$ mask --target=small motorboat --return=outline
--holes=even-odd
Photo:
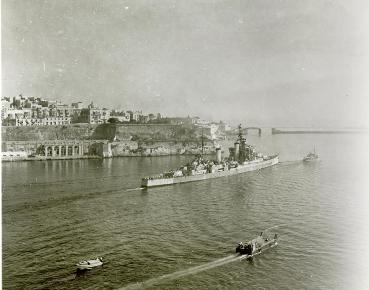
[[[102,258],[97,258],[95,259],[90,260],[86,260],[80,261],[80,262],[76,264],[78,270],[90,270],[95,267],[101,266],[103,265],[103,261]]]
[[[239,253],[240,255],[244,255],[244,258],[251,258],[256,255],[257,255],[270,248],[277,246],[277,241],[278,237],[276,233],[273,238],[270,238],[266,236],[265,236],[262,231],[261,234],[257,237],[252,240],[245,243],[240,242],[237,246],[236,249],[236,253]]]

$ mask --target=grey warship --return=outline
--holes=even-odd
[[[229,148],[230,154],[229,158],[222,159],[221,152],[221,148],[216,148],[216,160],[206,160],[199,154],[193,161],[177,169],[154,176],[142,178],[141,186],[146,188],[149,187],[160,186],[197,181],[244,173],[245,172],[253,171],[272,166],[279,162],[279,158],[278,154],[269,156],[256,152],[254,147],[246,143],[246,139],[243,137],[241,125],[237,128],[239,129],[238,137],[233,147]]]

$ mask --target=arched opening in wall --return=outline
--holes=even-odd
[[[61,156],[66,156],[66,146],[61,146]]]
[[[41,145],[37,148],[36,153],[36,154],[41,156],[45,156],[46,151],[45,150],[45,146],[43,145]]]
[[[72,156],[73,147],[72,146],[68,146],[68,151],[67,149],[68,154],[66,155],[71,156]]]
[[[74,152],[77,156],[78,155],[80,154],[79,150],[79,146],[74,146]]]
[[[52,156],[52,147],[50,146],[48,146],[46,152],[46,156]]]
[[[55,149],[55,155],[58,156],[59,156],[60,152],[59,150],[59,146],[55,146],[54,151]]]

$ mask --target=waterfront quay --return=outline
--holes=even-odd
[[[41,155],[47,157],[54,157],[83,156],[84,150],[83,141],[69,140],[65,140],[61,141],[57,140],[53,140],[51,141],[46,141],[41,144],[39,148],[40,154]]]
[[[96,144],[105,143],[100,140],[45,140],[43,141],[2,141],[2,161],[18,161],[25,160],[23,161],[40,160],[74,159],[85,158],[95,158],[99,156],[90,149],[96,147]]]
[[[205,154],[211,154],[215,152],[214,147],[214,140],[210,139],[208,135],[204,137],[203,148],[200,140],[203,130],[196,128],[188,129],[181,125],[149,124],[132,125],[114,124],[102,124],[98,125],[84,124],[74,124],[63,126],[31,126],[27,127],[7,126],[3,128],[2,135],[2,160],[7,161],[31,160],[68,159],[96,157],[108,158],[113,157],[159,156],[168,155],[198,154],[202,152]]]

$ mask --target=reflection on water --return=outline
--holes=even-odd
[[[265,152],[279,152],[282,163],[275,167],[240,175],[179,185],[146,189],[140,189],[140,178],[176,167],[186,162],[190,157],[121,158],[100,160],[59,160],[43,162],[2,163],[3,188],[3,289],[117,289],[127,287],[151,289],[252,289],[257,288],[274,289],[368,289],[367,263],[369,188],[367,175],[369,167],[368,136],[364,135],[299,135],[249,136],[250,142]],[[237,260],[233,255],[237,242],[252,238],[262,230],[277,225],[282,225],[277,230],[280,238],[279,245],[257,257],[251,262]],[[85,273],[76,273],[75,265],[78,261],[101,256],[107,261],[102,267]],[[320,157],[320,162],[305,164],[299,160],[315,146]]]

